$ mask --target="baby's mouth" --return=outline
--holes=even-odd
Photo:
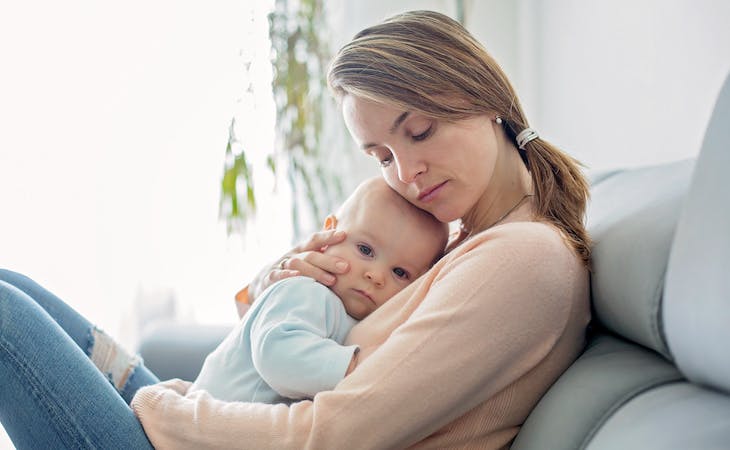
[[[363,290],[353,288],[353,291],[357,293],[360,296],[365,298],[371,302],[374,303],[374,302],[370,294]]]

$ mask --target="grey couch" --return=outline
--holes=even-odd
[[[729,78],[722,89],[699,155],[696,159],[595,175],[592,181],[592,197],[588,214],[588,227],[594,241],[591,289],[594,312],[587,348],[574,364],[560,377],[533,410],[513,444],[512,449],[730,449],[730,82]],[[192,328],[172,324],[148,334],[139,348],[148,365],[162,377],[194,378],[204,355],[228,332],[226,328]]]

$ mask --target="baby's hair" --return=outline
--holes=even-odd
[[[419,226],[428,227],[430,232],[437,238],[441,240],[441,246],[442,250],[430,265],[431,266],[443,256],[448,240],[448,224],[442,222],[428,212],[414,205],[404,198],[389,186],[382,177],[376,176],[365,180],[359,184],[355,190],[339,208],[336,214],[338,221],[346,221],[349,216],[358,211],[358,207],[366,197],[375,195],[384,196],[395,203],[404,216],[410,214],[418,220]]]

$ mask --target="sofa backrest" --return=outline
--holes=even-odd
[[[730,438],[730,353],[726,348],[730,333],[730,141],[730,76],[721,92],[697,159],[624,171],[601,178],[592,188],[592,198],[588,213],[588,229],[594,241],[591,285],[595,326],[584,354],[561,376],[532,411],[513,444],[512,449],[727,448]]]
[[[588,208],[587,228],[593,240],[591,285],[594,320],[607,329],[632,341],[652,349],[669,358],[670,354],[661,327],[661,303],[666,266],[676,226],[691,177],[694,159],[674,163],[623,171],[604,180],[592,187],[592,198]]]
[[[667,272],[663,312],[663,322],[670,352],[681,372],[691,381],[730,393],[730,271],[730,81],[726,81],[720,94],[703,142],[703,147],[695,168],[692,184],[688,192],[688,199],[678,225]]]

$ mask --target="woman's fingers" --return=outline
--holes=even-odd
[[[326,230],[324,231],[316,232],[311,235],[308,240],[297,246],[292,253],[299,253],[313,251],[321,251],[324,247],[342,242],[345,238],[347,234],[343,231],[333,230]]]
[[[278,281],[295,276],[301,275],[300,271],[288,269],[272,269],[267,276],[268,281],[266,284],[267,287],[272,284]]]
[[[345,260],[315,251],[310,251],[290,256],[283,263],[284,268],[296,271],[301,275],[310,277],[328,286],[334,284],[336,280],[335,276],[349,271],[349,265]]]

